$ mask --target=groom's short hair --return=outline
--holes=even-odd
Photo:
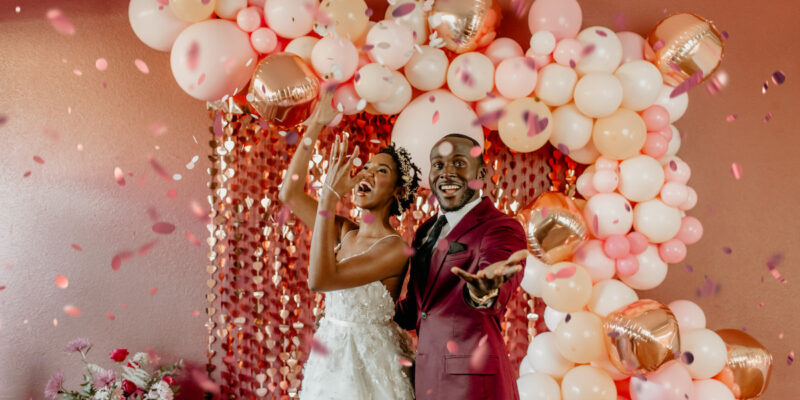
[[[453,137],[456,138],[460,138],[465,139],[470,141],[473,145],[481,148],[481,153],[476,157],[479,161],[482,166],[484,163],[484,157],[483,147],[478,141],[471,137],[463,134],[457,133],[452,133],[443,137],[440,142],[445,139]]]

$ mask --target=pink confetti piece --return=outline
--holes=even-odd
[[[134,256],[133,252],[127,250],[119,252],[112,257],[111,265],[114,272],[120,269],[123,261],[126,261],[130,259]]]
[[[570,59],[569,62],[570,67],[574,69],[576,66],[576,62],[572,59]]]
[[[177,190],[173,188],[168,190],[166,196],[171,199],[176,197],[178,193],[177,194]]]
[[[686,80],[674,88],[670,94],[670,98],[673,98],[687,92],[699,84],[702,80],[703,75],[702,71],[698,71],[693,74]]]
[[[483,188],[485,183],[481,180],[477,179],[473,179],[468,182],[468,187],[473,190],[479,190]]]
[[[330,353],[329,352],[328,348],[322,343],[315,338],[312,338],[311,343],[311,347],[312,351],[319,353],[322,356],[326,356]]]
[[[198,86],[202,84],[204,82],[206,75],[205,73],[202,73],[198,79],[197,84]]]
[[[53,322],[53,326],[56,327],[58,326],[58,320],[55,318],[54,317],[52,324]]]
[[[795,355],[794,351],[790,351],[787,356],[787,366],[791,366],[794,360],[795,356]]]
[[[30,176],[31,175],[31,171],[25,171],[23,175],[24,178],[26,178]]]
[[[152,226],[152,231],[159,234],[168,234],[172,233],[175,229],[175,227],[173,224],[166,222],[158,222]]]
[[[149,290],[149,295],[152,296],[156,294],[158,290],[158,288],[156,287],[153,288]]]
[[[147,129],[148,133],[149,133],[154,136],[160,136],[168,132],[168,128],[165,124],[161,123],[151,123],[148,127]]]
[[[83,250],[82,247],[77,244],[73,244],[75,243],[71,244],[71,247],[76,250],[78,251],[82,251]]]
[[[36,163],[43,164],[46,162],[39,156],[37,155],[33,157],[33,159]]]
[[[403,366],[406,367],[410,367],[414,364],[411,361],[403,357],[398,357],[398,363]]]
[[[213,127],[213,131],[216,137],[222,137],[223,135],[222,122],[222,114],[221,112],[217,112],[217,113],[214,120]]]
[[[126,309],[128,308],[128,305],[124,303],[123,302],[120,306],[121,308]]]
[[[723,31],[722,30],[721,35],[723,38],[723,39],[727,40],[729,37],[730,36],[728,32],[727,31]]]
[[[415,10],[416,4],[412,2],[410,3],[406,3],[402,4],[396,8],[392,12],[392,17],[395,18],[399,18],[409,14]]]
[[[106,315],[107,318],[111,320],[115,320],[115,315],[109,312],[107,312]]]
[[[773,277],[780,282],[784,284],[788,283],[788,280],[785,279],[777,269],[778,264],[780,264],[783,259],[783,255],[780,253],[775,253],[767,261],[766,265],[770,272]]]
[[[105,71],[108,67],[108,63],[106,59],[104,58],[98,58],[95,63],[95,66],[97,70],[101,71]]]
[[[138,253],[139,256],[144,256],[149,253],[152,249],[157,243],[157,240],[154,240],[143,245],[139,248]]]
[[[159,215],[157,210],[153,207],[149,207],[148,206],[147,211],[149,217],[152,221],[156,221],[159,219]]]
[[[668,64],[673,71],[680,72],[681,70],[681,68],[677,63],[673,62],[669,62],[669,64]]]
[[[197,68],[199,63],[200,51],[200,44],[196,41],[192,41],[192,42],[187,50],[186,59],[187,66],[190,71],[194,72]]]
[[[318,213],[318,215],[322,216],[324,218],[328,218],[332,216],[332,214],[330,211],[326,210],[320,210]]]
[[[784,333],[782,332],[780,332],[778,336],[781,341],[784,337]]]
[[[485,365],[488,359],[489,346],[487,344],[488,339],[488,335],[484,335],[480,340],[476,348],[472,353],[470,359],[470,368],[474,370],[478,370],[482,369]]]
[[[627,24],[626,19],[623,13],[621,12],[616,12],[614,15],[615,29],[617,32],[626,31],[627,29]]]
[[[362,222],[366,224],[370,224],[374,222],[375,221],[375,217],[371,213],[367,212],[362,215]]]
[[[8,120],[8,119],[7,115],[1,114],[0,115],[0,126],[2,126],[6,124]]]
[[[596,34],[602,37],[607,37],[607,33],[604,31],[600,29],[595,30]]]
[[[662,40],[658,40],[657,42],[653,44],[652,48],[655,52],[656,51],[664,47],[665,46],[665,42],[662,38]]]
[[[738,119],[738,114],[731,114],[725,117],[727,122],[732,122]]]
[[[146,63],[142,60],[138,58],[134,60],[134,63],[141,73],[145,74],[149,74],[149,69]]]
[[[67,278],[63,275],[58,275],[55,280],[55,283],[58,288],[65,289],[69,286],[69,282]]]
[[[277,221],[279,225],[283,225],[288,219],[290,211],[288,207],[288,206],[285,205],[281,207],[277,220]]]
[[[434,103],[436,99],[435,96],[436,95],[430,95],[428,99],[430,103]]]
[[[65,305],[63,309],[65,313],[73,317],[78,317],[81,315],[81,311],[78,307],[71,305]]]
[[[126,184],[123,171],[118,167],[115,167],[114,171],[114,175],[116,182],[119,186],[125,186]]]
[[[437,245],[437,249],[440,251],[447,251],[449,248],[449,241],[445,239],[442,239],[438,241]]]
[[[765,302],[763,301],[762,300],[759,304],[759,307],[762,308],[765,306]]]
[[[80,70],[76,69],[74,69],[73,72],[76,76],[82,76],[82,72]]]
[[[437,123],[439,119],[439,115],[440,115],[438,110],[436,110],[433,115],[432,118],[432,124],[436,124]]]
[[[764,118],[764,122],[768,122],[772,119],[773,115],[771,112],[767,112],[767,113]]]
[[[772,74],[771,78],[774,84],[780,85],[784,83],[786,78],[785,74],[781,71],[776,71]]]
[[[474,126],[478,126],[490,124],[495,122],[502,118],[505,114],[505,109],[502,108],[497,110],[490,112],[479,117],[471,123]]]
[[[581,55],[583,57],[585,57],[589,55],[594,52],[595,48],[595,45],[593,44],[589,44],[589,45],[583,48]]]
[[[415,249],[411,247],[406,246],[404,249],[404,253],[408,256],[410,257],[414,255],[415,253]]]
[[[483,151],[480,146],[474,146],[470,151],[470,155],[473,157],[477,157],[481,155],[482,151]]]
[[[725,254],[730,254],[732,253],[732,249],[731,248],[727,246],[723,246],[723,248],[722,249]]]
[[[458,344],[454,341],[453,340],[449,340],[448,342],[447,340],[446,347],[447,349],[450,354],[457,354],[459,348]]]
[[[60,34],[65,35],[75,35],[75,29],[73,25],[67,17],[58,9],[49,9],[46,15],[51,24]]]
[[[167,172],[160,164],[160,163],[151,156],[148,156],[151,166],[156,173],[162,178],[167,181],[172,181],[171,177]]]
[[[742,168],[740,164],[735,162],[731,164],[731,171],[733,176],[736,180],[740,180],[742,175]]]
[[[196,317],[200,316],[200,311],[197,310],[193,310],[189,313],[192,315]]]
[[[202,246],[201,245],[201,242],[199,241],[197,237],[190,232],[189,233],[188,231],[184,233],[185,236],[189,242],[198,247]]]

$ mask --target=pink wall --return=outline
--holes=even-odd
[[[74,371],[81,366],[77,358],[61,351],[68,340],[86,336],[94,342],[93,360],[101,361],[113,347],[152,348],[170,358],[203,361],[205,334],[202,315],[205,291],[205,244],[196,248],[183,234],[188,231],[204,242],[205,226],[192,212],[192,200],[206,209],[206,139],[209,121],[203,104],[184,94],[171,78],[168,54],[154,51],[138,41],[127,23],[127,1],[0,1],[0,114],[8,118],[0,128],[0,148],[6,150],[0,161],[0,283],[0,347],[0,399],[40,398],[46,379],[56,370]],[[584,26],[596,24],[617,28],[619,12],[630,30],[645,34],[666,12],[689,11],[711,18],[730,34],[723,68],[730,83],[716,96],[699,87],[691,92],[689,111],[676,125],[685,135],[680,155],[693,167],[692,185],[699,192],[699,204],[690,214],[699,217],[705,226],[705,239],[689,248],[690,274],[682,264],[673,266],[662,288],[641,295],[667,302],[681,298],[696,300],[705,310],[710,328],[746,328],[775,354],[774,380],[764,399],[788,399],[796,395],[795,366],[787,366],[787,352],[799,349],[800,325],[794,315],[800,304],[796,294],[800,211],[795,202],[800,191],[793,161],[800,143],[796,78],[800,75],[798,7],[795,1],[754,2],[747,0],[715,1],[583,0]],[[76,26],[75,36],[60,36],[43,16],[52,7],[60,7]],[[136,250],[156,239],[151,252],[124,262],[120,271],[111,271],[111,259],[122,250]],[[527,43],[527,24],[508,16],[501,31]],[[782,285],[769,274],[765,262],[776,252],[785,256],[778,268],[790,283]],[[761,94],[761,85],[776,70],[784,70],[788,81]],[[722,287],[714,296],[698,298],[694,292],[705,283],[704,275]],[[180,181],[161,179],[147,158],[152,155],[170,174],[182,174]],[[168,221],[177,227],[171,235],[158,235],[150,229],[155,221]],[[742,180],[734,180],[729,169],[733,161],[743,166]],[[119,186],[114,180],[115,166],[125,171],[126,186]],[[54,282],[59,273],[69,278],[69,288],[60,290]],[[65,304],[77,306],[83,314],[74,318],[63,311]],[[108,60],[108,71],[98,72],[94,63],[100,56]],[[137,58],[147,62],[149,74],[140,73],[133,63]],[[149,129],[150,124],[165,124],[166,132],[154,135]],[[185,167],[196,154],[200,157],[193,170]],[[725,116],[736,113],[739,119],[726,123]],[[774,115],[769,124],[762,121],[767,111]],[[147,209],[156,209],[159,218],[152,220]],[[78,376],[68,372],[69,383],[75,385]],[[169,189],[177,189],[177,197],[167,198]]]

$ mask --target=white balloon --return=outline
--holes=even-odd
[[[623,92],[622,86],[617,78],[613,74],[602,72],[591,72],[580,78],[575,87],[574,92],[574,100],[577,107],[582,113],[590,117],[597,118],[607,116],[612,114],[618,109],[622,102]]]
[[[535,336],[528,348],[528,354],[534,369],[538,372],[547,374],[556,379],[561,379],[567,371],[573,367],[574,363],[566,359],[561,355],[556,346],[556,337],[554,332],[544,332]]]
[[[636,202],[640,202],[652,199],[659,193],[664,182],[664,171],[659,161],[649,156],[643,155],[637,155],[621,162],[619,166],[619,172],[620,180],[618,189],[621,194],[631,201]]]
[[[306,64],[311,65],[311,54],[315,45],[316,45],[319,39],[314,37],[308,36],[301,36],[290,41],[287,45],[284,51],[298,55]]]
[[[423,45],[428,39],[428,23],[424,7],[417,5],[412,9],[412,11],[400,17],[394,17],[393,13],[395,9],[404,4],[411,3],[416,3],[416,0],[400,0],[389,5],[385,13],[385,19],[394,20],[408,28],[412,33],[416,44]]]
[[[564,322],[567,313],[557,311],[547,305],[544,312],[544,316],[545,324],[550,332],[555,332],[559,325]]]
[[[623,380],[629,378],[629,375],[620,372],[610,361],[606,354],[606,356],[594,361],[590,363],[591,366],[603,369],[614,381],[618,381]]]
[[[414,52],[414,44],[413,33],[403,24],[394,20],[383,20],[370,28],[366,36],[366,44],[373,46],[367,53],[371,60],[384,65],[392,70],[396,70],[404,66],[410,59]]]
[[[376,63],[371,63],[362,67],[357,73],[357,79],[354,80],[354,86],[359,96],[368,102],[374,103],[386,100],[391,96],[394,88],[393,77],[393,71],[383,65]]]
[[[666,156],[676,155],[679,150],[681,143],[681,138],[680,133],[674,125],[670,125],[673,134],[671,139],[669,142],[667,151]]]
[[[638,296],[634,290],[620,281],[613,279],[609,279],[598,282],[594,285],[591,298],[588,304],[589,310],[603,317],[638,300]]]
[[[603,241],[593,239],[587,241],[578,248],[572,260],[576,263],[583,266],[591,278],[593,283],[612,278],[616,271],[616,267],[615,260],[608,257],[603,250]]]
[[[373,108],[382,114],[390,115],[399,113],[409,102],[412,96],[412,91],[411,87],[403,74],[397,71],[392,71],[392,77],[393,89],[388,99],[378,102],[372,103]]]
[[[577,150],[571,151],[567,155],[573,160],[579,163],[584,164],[590,164],[595,162],[595,161],[600,155],[599,151],[596,148],[592,140],[591,140],[582,148]]]
[[[446,78],[448,63],[447,57],[442,49],[434,48],[426,45],[419,47],[421,52],[415,51],[411,58],[404,67],[404,73],[410,84],[418,90],[426,91],[440,88],[446,82]]]
[[[459,55],[455,58],[448,67],[447,76],[447,81],[448,87],[453,94],[462,99],[468,101],[476,101],[484,98],[494,88],[494,65],[488,57],[480,53],[474,52],[470,52]]]
[[[532,373],[530,374],[521,374],[517,382],[517,386],[520,398],[527,400],[561,400],[560,388],[555,379],[548,375],[541,373]]]
[[[626,235],[631,228],[634,218],[633,210],[629,202],[623,197],[616,193],[600,193],[590,198],[587,202],[584,208],[584,216],[590,230],[595,237],[603,239],[613,235]]]
[[[582,75],[592,72],[602,72],[611,73],[615,71],[620,64],[623,54],[621,42],[614,32],[605,27],[597,26],[593,26],[585,29],[578,34],[577,39],[584,47],[585,49],[593,45],[593,49],[589,54],[582,57],[578,62],[576,66],[577,72]]]
[[[495,65],[507,58],[525,55],[522,48],[516,40],[509,38],[496,38],[484,51],[484,53]]]
[[[718,374],[725,366],[727,359],[727,349],[725,343],[718,334],[708,329],[697,329],[681,334],[681,351],[684,353],[690,353],[692,358],[691,363],[685,365],[694,379],[708,379]]]
[[[555,48],[556,44],[556,39],[554,35],[549,31],[542,30],[544,31],[538,31],[533,34],[530,40],[530,47],[536,55],[547,55],[553,52]]]
[[[181,19],[176,16],[170,7],[165,5],[157,0],[131,0],[128,10],[129,22],[134,32],[139,39],[148,46],[156,50],[165,52],[170,51],[176,39],[181,32],[192,23]]]
[[[216,0],[215,9],[215,14],[220,18],[232,20],[236,19],[238,11],[248,6],[247,5],[247,0]]]
[[[639,60],[626,63],[620,66],[616,71],[614,75],[619,79],[623,89],[623,94],[622,107],[637,111],[642,110],[652,105],[658,97],[663,85],[661,73],[653,63],[643,60]]]
[[[521,376],[527,374],[535,373],[536,372],[530,360],[526,354],[521,361],[519,371],[519,375]]]
[[[638,290],[650,290],[660,285],[666,277],[668,268],[666,263],[660,258],[657,246],[653,245],[649,245],[647,249],[642,253],[636,256],[639,263],[639,268],[637,272],[632,275],[627,275],[619,276],[620,280],[632,288]]]
[[[668,308],[672,311],[678,323],[679,329],[681,334],[693,330],[706,328],[706,318],[702,309],[694,302],[687,300],[676,300],[668,304]]]
[[[559,64],[549,64],[542,68],[539,72],[538,82],[536,86],[535,94],[546,104],[550,106],[558,106],[566,104],[572,99],[577,79],[577,75],[573,69]]]
[[[615,384],[609,375],[601,369],[587,365],[579,365],[567,373],[561,383],[563,400],[617,400],[617,393]]]
[[[646,236],[651,243],[662,243],[673,238],[678,233],[681,223],[681,218],[680,211],[676,208],[668,206],[659,199],[653,199],[639,203],[634,207],[633,216],[633,225],[637,231]]]
[[[528,255],[526,259],[525,269],[523,274],[523,278],[520,284],[523,290],[535,297],[541,297],[542,293],[543,285],[547,271],[548,265],[532,255]]]
[[[502,113],[509,101],[508,99],[495,93],[493,96],[489,96],[477,102],[475,106],[475,109],[478,116],[482,121],[483,126],[490,130],[497,130],[499,121],[498,113]],[[488,115],[494,113],[494,117],[489,118]]]
[[[501,61],[497,66],[495,76],[495,86],[500,94],[510,99],[514,99],[528,96],[536,88],[538,76],[537,72],[531,68],[526,57],[521,56],[507,58]]]
[[[706,380],[697,380],[693,381],[693,385],[694,399],[701,400],[734,400],[735,398],[730,389],[723,383],[715,379],[708,379]]]
[[[682,117],[688,107],[688,93],[685,92],[671,99],[670,95],[674,88],[664,84],[654,104],[662,106],[668,111],[670,118],[670,123],[673,123]]]
[[[308,34],[312,29],[314,21],[314,16],[304,7],[298,7],[295,0],[266,0],[264,7],[265,18],[268,25],[275,33],[284,38],[296,38]],[[318,0],[305,0],[309,7],[318,8]]]
[[[594,177],[594,172],[586,171],[579,176],[576,182],[576,186],[578,193],[582,195],[584,198],[588,198],[597,194],[599,192],[595,189],[593,181]]]
[[[556,108],[552,114],[553,131],[549,140],[554,147],[561,149],[560,144],[568,148],[570,153],[585,146],[591,141],[592,135],[593,122],[591,118],[587,117],[580,112],[574,104],[569,104]],[[544,69],[551,67],[549,66]]]

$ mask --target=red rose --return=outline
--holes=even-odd
[[[110,354],[110,358],[116,362],[120,362],[124,361],[129,354],[129,353],[127,349],[114,349]]]
[[[162,379],[164,381],[169,385],[172,386],[176,385],[176,382],[173,376],[169,375],[165,375]]]
[[[138,389],[137,387],[132,381],[128,380],[123,380],[121,387],[125,395],[128,395],[134,392]]]

